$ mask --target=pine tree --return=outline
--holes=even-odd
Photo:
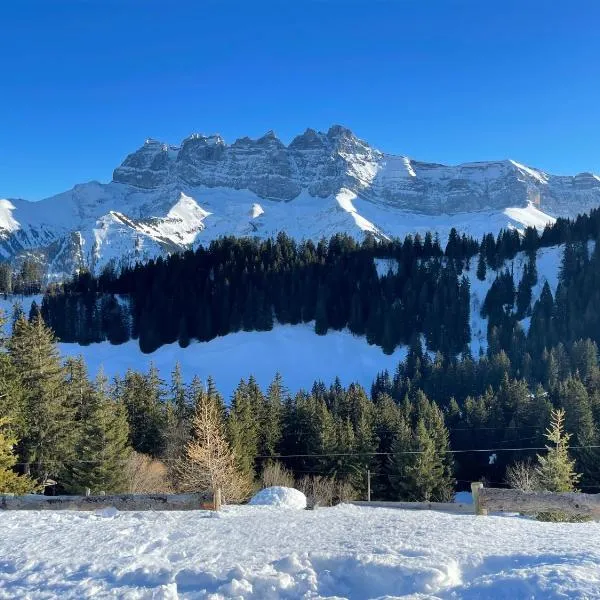
[[[390,476],[394,490],[399,498],[418,501],[450,501],[454,488],[453,465],[450,453],[449,435],[444,423],[443,416],[439,408],[428,400],[422,392],[418,392],[413,403],[405,402],[396,438],[392,445]]]
[[[25,434],[21,440],[20,444],[24,461],[31,464],[31,472],[33,476],[43,481],[50,475],[56,476],[69,460],[73,450],[73,425],[74,413],[68,403],[64,374],[57,346],[52,332],[38,315],[30,322],[21,316],[17,321],[8,344],[9,353],[16,372],[23,383],[25,428]]]
[[[25,415],[24,393],[23,386],[18,374],[15,369],[10,355],[6,351],[6,341],[2,333],[6,325],[6,321],[0,310],[0,418],[4,417],[10,420],[12,432],[19,438],[25,433],[25,426],[26,422]]]
[[[131,452],[129,444],[129,428],[125,409],[123,405],[107,397],[107,382],[102,374],[97,379],[88,403],[87,409],[79,428],[80,433],[76,445],[75,459],[67,469],[67,487],[71,492],[82,493],[87,487],[96,493],[102,491],[115,493],[124,491],[126,487],[125,472],[124,466]]]
[[[486,275],[486,265],[485,258],[483,250],[479,255],[478,263],[476,273],[477,278],[481,281],[485,281]]]
[[[4,493],[11,494],[23,494],[30,493],[36,490],[38,486],[35,481],[25,475],[18,475],[13,469],[17,462],[17,458],[12,451],[17,441],[6,429],[10,422],[6,417],[0,417],[0,494]]]
[[[151,370],[150,375],[143,375],[129,370],[126,374],[119,391],[118,398],[127,411],[127,416],[130,429],[130,444],[135,451],[153,456],[159,456],[163,454],[165,441],[164,434],[164,408],[161,402],[161,387],[156,374]]]
[[[277,454],[282,436],[282,428],[283,412],[285,400],[287,393],[285,389],[281,375],[278,372],[269,386],[265,395],[260,417],[259,440],[259,454],[263,456],[273,456]]]
[[[231,405],[227,421],[228,438],[232,449],[236,456],[239,469],[251,480],[255,478],[255,463],[259,446],[259,421],[262,402],[260,404],[254,389],[250,384],[242,380],[236,389],[231,401]]]
[[[538,466],[537,471],[541,484],[545,490],[553,492],[570,492],[575,491],[575,487],[581,476],[575,472],[575,461],[569,457],[569,441],[571,434],[564,432],[565,410],[559,409],[552,411],[550,428],[546,431],[546,437],[549,443],[546,444],[547,452],[545,456],[537,455]]]

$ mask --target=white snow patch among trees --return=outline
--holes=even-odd
[[[285,386],[293,393],[303,388],[309,390],[315,380],[320,380],[329,385],[338,376],[344,386],[356,381],[369,390],[377,373],[386,369],[393,373],[399,362],[406,357],[406,348],[399,348],[391,355],[385,355],[380,347],[368,344],[365,337],[355,336],[347,330],[329,332],[322,337],[314,333],[314,323],[297,325],[277,325],[269,332],[238,332],[206,342],[194,342],[186,348],[181,348],[178,343],[163,346],[151,354],[142,354],[136,339],[117,346],[105,342],[83,346],[63,343],[59,344],[63,356],[83,356],[93,377],[101,366],[107,376],[124,375],[128,369],[147,371],[152,363],[158,368],[163,378],[167,378],[178,361],[181,366],[184,379],[189,382],[197,374],[205,383],[209,375],[213,377],[220,392],[228,399],[241,379],[253,375],[261,387],[266,388],[278,371],[283,377]]]

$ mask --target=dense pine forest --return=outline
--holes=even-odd
[[[47,291],[41,307],[34,305],[28,315],[15,311],[12,332],[0,353],[0,426],[16,444],[4,453],[1,468],[23,475],[32,488],[51,479],[58,491],[80,492],[84,489],[115,491],[132,490],[132,474],[145,459],[163,473],[160,486],[180,490],[181,463],[197,435],[197,416],[210,405],[216,428],[234,457],[236,469],[252,487],[276,465],[298,481],[322,478],[344,484],[344,495],[363,496],[367,471],[371,472],[374,498],[446,500],[474,479],[503,485],[508,467],[543,450],[553,408],[564,409],[581,490],[600,490],[600,375],[597,344],[600,340],[600,245],[593,244],[600,230],[599,211],[572,221],[558,221],[539,236],[535,230],[488,235],[480,242],[452,233],[444,251],[432,235],[381,244],[369,239],[361,244],[341,235],[326,242],[297,244],[282,234],[274,241],[223,239],[206,248],[136,266],[117,275],[107,270],[96,278],[87,273]],[[304,391],[290,394],[278,375],[267,389],[261,389],[253,378],[240,382],[231,398],[222,398],[213,379],[185,384],[176,365],[167,384],[155,368],[146,373],[130,372],[109,382],[101,373],[92,382],[82,359],[61,361],[53,329],[63,341],[119,343],[136,336],[146,352],[178,338],[180,345],[241,329],[268,330],[275,323],[314,322],[317,334],[345,327],[390,351],[398,344],[409,344],[409,352],[394,373],[380,372],[369,391],[356,384],[345,387],[338,382],[316,382]],[[474,358],[469,351],[469,291],[464,269],[473,268],[481,280],[491,268],[497,273],[481,309],[488,322],[488,351]],[[539,247],[564,244],[556,293],[547,284],[532,306],[532,288],[537,282],[536,254]],[[504,263],[520,251],[527,257],[520,282]],[[377,272],[377,259],[395,260],[396,267],[383,274]]]
[[[470,288],[465,272],[473,268],[481,280],[489,269],[496,271],[520,252],[527,252],[531,263],[521,281],[513,282],[511,273],[501,271],[487,298],[483,314],[496,329],[503,348],[507,346],[516,320],[522,319],[531,308],[531,289],[536,281],[535,256],[537,249],[567,242],[575,243],[595,239],[600,227],[600,210],[570,221],[561,219],[538,235],[536,228],[528,228],[522,237],[516,230],[504,230],[496,237],[488,233],[480,242],[452,230],[445,248],[430,234],[381,243],[368,236],[362,244],[340,234],[327,241],[298,243],[282,233],[274,240],[224,238],[198,249],[136,265],[117,274],[108,267],[96,277],[84,271],[68,283],[50,286],[40,307],[44,318],[61,341],[85,344],[107,340],[115,345],[136,338],[143,352],[151,353],[162,345],[178,341],[183,348],[193,340],[205,341],[237,331],[268,331],[276,324],[314,323],[316,334],[346,328],[391,354],[396,346],[409,344],[415,334],[424,335],[428,351],[454,356],[464,351],[470,342]],[[389,262],[396,267],[378,274],[377,261]]]

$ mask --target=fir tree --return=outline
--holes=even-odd
[[[262,404],[255,393],[254,386],[242,380],[236,389],[232,398],[227,423],[228,438],[232,449],[236,456],[240,470],[250,479],[255,479],[255,463],[259,445],[259,421]]]
[[[85,415],[79,429],[80,433],[75,448],[75,457],[72,464],[67,469],[67,486],[70,491],[81,494],[88,487],[95,493],[102,491],[116,493],[125,491],[126,485],[124,466],[130,454],[129,439],[129,428],[124,407],[107,396],[107,381],[101,374],[96,381]]]
[[[546,455],[537,455],[537,472],[543,489],[553,492],[570,492],[575,491],[575,487],[581,476],[575,472],[575,461],[569,457],[569,441],[571,434],[564,432],[565,412],[562,408],[552,411],[550,428],[546,431],[546,437],[548,441]]]
[[[31,464],[31,471],[33,476],[43,481],[50,475],[56,476],[68,461],[72,452],[74,412],[68,404],[63,368],[53,334],[38,315],[30,322],[21,317],[17,321],[8,345],[9,353],[15,369],[23,385],[24,402],[25,432],[20,444],[24,461]]]
[[[17,440],[6,430],[10,422],[7,417],[0,417],[0,494],[4,493],[9,494],[22,494],[31,493],[37,489],[37,483],[26,475],[18,475],[13,469],[17,463],[17,459],[13,452]]]
[[[485,281],[486,275],[486,266],[485,257],[483,251],[479,255],[477,268],[476,273],[477,278],[481,281]]]

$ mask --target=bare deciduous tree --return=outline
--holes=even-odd
[[[240,472],[236,465],[236,458],[225,437],[220,414],[218,407],[211,400],[206,400],[198,405],[193,421],[193,436],[186,446],[184,456],[176,465],[176,479],[178,488],[182,491],[189,492],[207,492],[211,493],[220,487],[223,501],[234,503],[246,500],[251,494],[253,490],[252,482]]]
[[[311,476],[304,476],[298,483],[298,489],[304,493],[307,498],[307,505],[310,509],[319,506],[332,506],[336,504],[354,499],[356,496],[356,492],[350,483],[342,481],[338,481],[335,477]]]
[[[523,491],[534,491],[540,489],[540,481],[535,467],[529,458],[527,461],[517,462],[507,467],[506,474],[506,482],[511,488]]]

